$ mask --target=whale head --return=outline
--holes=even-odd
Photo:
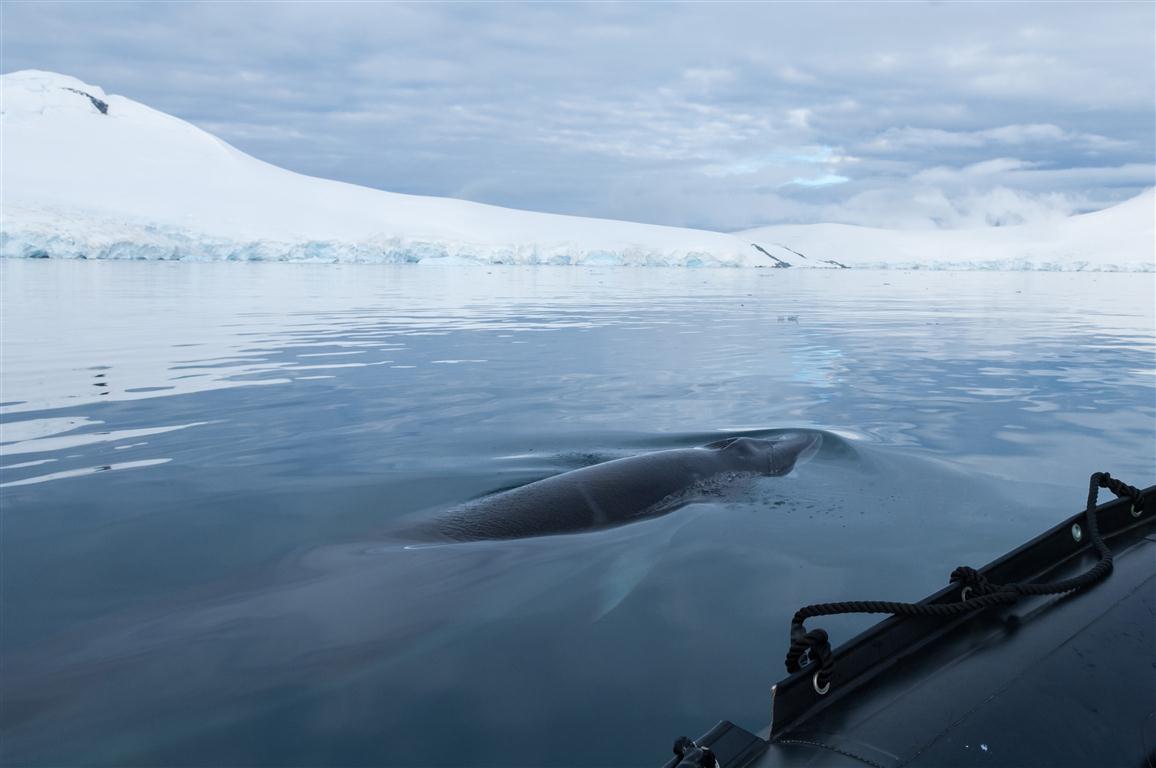
[[[821,434],[812,432],[804,433],[786,433],[769,438],[736,437],[710,443],[705,448],[717,450],[735,458],[745,467],[764,475],[777,476],[788,474],[799,462],[807,460],[817,452],[821,444]]]

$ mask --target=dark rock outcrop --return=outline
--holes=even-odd
[[[792,266],[790,263],[776,257],[758,244],[752,243],[751,246],[775,262],[774,267],[777,268],[788,268]]]
[[[108,103],[102,100],[97,98],[90,94],[81,90],[69,87],[64,87],[65,90],[87,97],[100,113],[107,115],[109,107]]]

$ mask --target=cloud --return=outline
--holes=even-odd
[[[1125,149],[1131,143],[1096,134],[1067,131],[1054,124],[1015,124],[974,131],[953,131],[935,128],[889,128],[876,138],[866,144],[866,148],[876,151],[891,152],[916,149],[953,148],[980,148],[996,145],[1020,145],[1032,143],[1060,143],[1098,149]]]
[[[797,177],[786,183],[807,187],[818,187],[834,185],[846,183],[850,181],[848,177],[835,174],[824,174],[820,176],[807,178]]]
[[[799,69],[792,65],[786,65],[779,68],[777,71],[779,78],[786,82],[796,84],[810,84],[818,82],[818,78]]]
[[[725,162],[703,165],[698,169],[705,175],[715,177],[750,176],[771,169],[778,169],[778,174],[791,179],[785,183],[802,183],[797,176],[791,176],[801,171],[812,173],[819,166],[831,171],[841,165],[858,162],[858,158],[847,155],[838,148],[826,146],[800,146],[798,147],[784,147],[775,151],[753,155],[728,157]]]
[[[912,180],[919,183],[937,183],[942,184],[965,180],[970,183],[977,179],[999,175],[1004,175],[1010,172],[1031,168],[1034,164],[1023,160],[1012,158],[994,158],[960,168],[936,167],[920,171],[912,176]]]
[[[1048,187],[1060,190],[1075,186],[1086,186],[1093,181],[1108,186],[1127,186],[1142,189],[1156,184],[1156,169],[1146,164],[1129,164],[1111,167],[1063,167],[1043,168],[1040,164],[1013,158],[996,158],[959,168],[937,167],[920,171],[911,177],[912,182],[949,188],[962,185],[973,188],[978,184],[996,184],[1035,190]]]
[[[520,208],[732,229],[783,221],[835,220],[939,227],[1043,215],[1111,203],[1151,185],[1156,111],[1152,4],[678,4],[660,7],[643,4],[171,3],[4,1],[0,38],[3,69],[38,68],[65,72],[205,127],[253,155],[290,169],[401,192],[456,196]]]
[[[804,129],[810,128],[810,123],[812,111],[805,108],[797,108],[787,110],[787,124],[795,128]]]
[[[683,71],[682,76],[684,81],[696,90],[709,91],[719,86],[735,82],[735,73],[728,69],[719,67],[714,68],[691,68]]]

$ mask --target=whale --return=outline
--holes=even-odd
[[[732,437],[697,447],[651,452],[596,464],[479,498],[458,507],[413,531],[422,538],[459,541],[516,539],[593,531],[666,515],[708,493],[745,478],[787,475],[799,462],[815,454],[821,443],[821,434],[813,432],[789,432],[768,438]]]

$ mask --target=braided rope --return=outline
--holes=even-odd
[[[1084,515],[1088,536],[1099,558],[1096,564],[1083,574],[1054,582],[998,584],[992,583],[976,569],[962,565],[951,571],[950,582],[961,584],[961,593],[965,599],[958,602],[929,604],[885,601],[847,601],[807,605],[796,612],[791,623],[791,642],[786,657],[786,667],[789,674],[799,671],[805,666],[818,666],[813,685],[820,694],[826,693],[835,666],[827,632],[823,629],[805,630],[804,621],[817,616],[858,613],[950,618],[993,607],[1012,605],[1025,595],[1063,594],[1086,588],[1108,576],[1113,568],[1113,555],[1100,536],[1095,511],[1099,488],[1109,488],[1118,498],[1131,497],[1134,511],[1143,510],[1143,498],[1140,490],[1111,477],[1106,471],[1091,474],[1087,505]]]

